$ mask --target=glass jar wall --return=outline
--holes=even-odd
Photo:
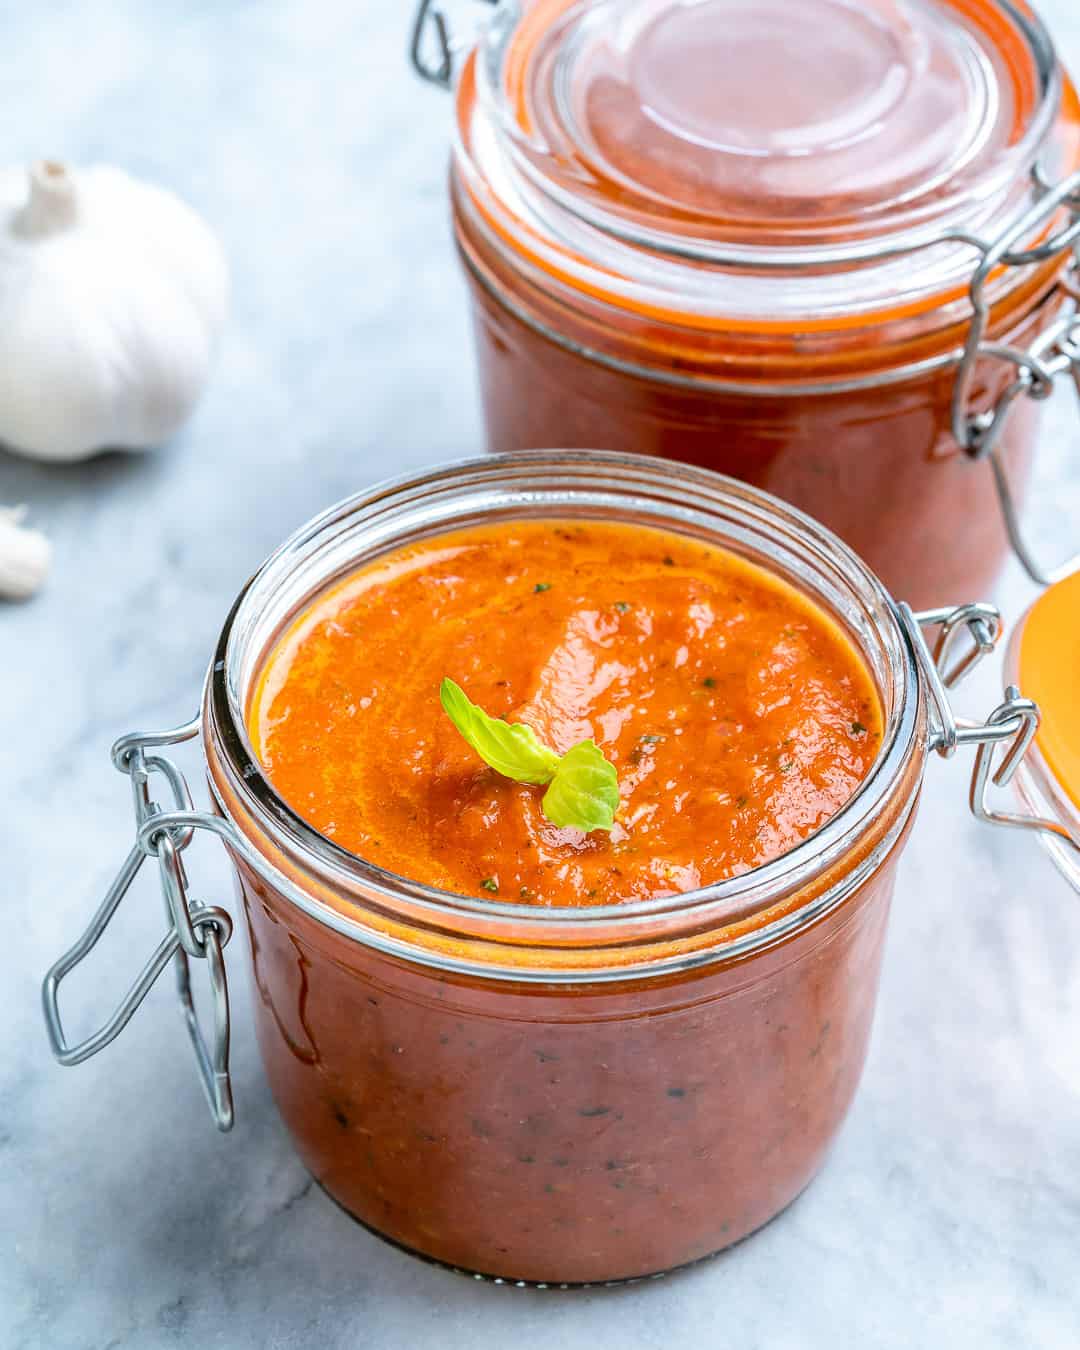
[[[556,1284],[618,1281],[668,1270],[718,1251],[757,1229],[792,1201],[814,1176],[843,1121],[860,1077],[872,1022],[894,867],[891,857],[844,905],[782,944],[743,962],[724,962],[681,976],[613,985],[524,986],[417,967],[342,938],[298,912],[242,864],[241,891],[251,939],[258,1043],[274,1098],[302,1159],[322,1187],[358,1220],[405,1248],[461,1270],[509,1280]]]

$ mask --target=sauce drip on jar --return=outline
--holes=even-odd
[[[579,521],[532,521],[480,526],[398,549],[365,566],[311,602],[281,637],[265,664],[248,716],[251,740],[276,790],[309,823],[345,848],[399,875],[459,894],[536,905],[602,905],[687,892],[762,865],[806,838],[843,807],[870,770],[881,744],[882,712],[869,671],[837,624],[789,584],[724,550],[652,528]],[[559,754],[586,737],[593,737],[620,774],[620,805],[612,832],[558,829],[542,815],[540,789],[503,778],[475,755],[440,709],[438,690],[448,675],[491,715],[527,724]]]

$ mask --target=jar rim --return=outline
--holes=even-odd
[[[376,485],[339,502],[300,528],[270,555],[237,597],[221,632],[204,691],[202,732],[216,802],[250,846],[243,855],[316,920],[369,944],[372,934],[360,911],[370,904],[436,932],[520,945],[524,934],[548,952],[594,945],[612,949],[676,930],[718,931],[749,923],[775,907],[779,896],[803,894],[813,879],[829,875],[876,823],[914,763],[917,777],[887,841],[890,848],[910,815],[925,760],[925,696],[917,662],[892,600],[871,571],[830,532],[803,513],[757,489],[702,469],[641,456],[597,451],[537,451],[452,462]],[[886,713],[885,732],[875,765],[851,798],[822,828],[772,862],[714,885],[673,896],[622,904],[545,909],[457,895],[410,881],[350,852],[312,827],[278,795],[255,754],[247,729],[248,700],[268,651],[286,623],[332,581],[402,542],[463,527],[480,519],[596,515],[631,520],[702,537],[749,557],[767,541],[774,552],[773,570],[797,581],[848,630],[879,687]],[[850,887],[850,874],[790,913],[748,931],[754,948],[811,919]],[[286,858],[339,893],[357,896],[358,906],[328,905],[295,884],[267,855]],[[681,953],[662,968],[695,964],[710,952]],[[612,979],[630,974],[624,959],[613,962]],[[516,965],[505,978],[531,978]],[[435,964],[459,968],[444,952]],[[543,979],[562,978],[543,965]],[[235,819],[237,804],[249,829]],[[604,978],[591,966],[587,979]]]
[[[526,60],[519,54],[509,61],[517,28],[524,26],[519,5],[500,6],[480,46],[470,56],[458,85],[454,165],[470,207],[489,242],[529,273],[635,316],[735,332],[796,332],[810,338],[849,329],[921,322],[934,331],[956,321],[981,251],[1025,214],[1047,173],[1073,171],[1079,150],[1073,138],[1060,165],[1039,164],[1054,128],[1062,122],[1063,92],[1068,87],[1070,110],[1076,100],[1049,34],[1037,16],[1007,0],[977,0],[976,8],[1006,20],[1030,64],[1031,82],[1039,88],[1037,107],[996,168],[997,178],[981,193],[962,194],[950,211],[904,230],[888,228],[863,240],[784,247],[751,234],[747,243],[678,231],[667,238],[656,227],[645,229],[583,209],[572,182],[548,182],[531,161],[537,154],[517,120],[515,99],[505,90],[504,62],[519,83]],[[993,279],[993,300],[1003,302],[1031,280],[1016,269],[1004,269]],[[1064,263],[1060,260],[1033,270],[1051,284]],[[1014,81],[1022,78],[1009,66],[1005,73]]]

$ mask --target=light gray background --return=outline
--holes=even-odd
[[[190,716],[218,628],[237,589],[272,546],[317,509],[381,476],[477,450],[480,433],[464,298],[448,239],[444,175],[450,104],[409,76],[404,57],[405,0],[233,3],[145,0],[101,6],[50,2],[1,8],[4,157],[114,161],[182,192],[218,229],[234,265],[234,315],[207,398],[185,434],[160,453],[50,470],[0,455],[0,502],[28,501],[57,546],[50,589],[27,607],[0,609],[0,829],[5,927],[0,978],[0,1345],[6,1347],[379,1347],[670,1347],[1073,1347],[1080,1343],[1080,904],[1035,845],[978,827],[964,811],[966,765],[931,764],[922,816],[902,869],[872,1050],[861,1094],[822,1177],[780,1221],[724,1258],[669,1280],[619,1291],[556,1295],[480,1286],[402,1256],[351,1224],[306,1178],[264,1085],[252,1034],[242,935],[231,952],[237,1129],[223,1138],[210,1126],[166,979],[110,1052],[74,1071],[50,1061],[38,1009],[39,976],[84,922],[130,842],[128,790],[107,760],[109,742],[127,728],[170,725]],[[160,904],[144,889],[71,994],[83,1010],[104,1010],[161,934]],[[1080,517],[1080,427],[1068,398],[1052,409],[1032,515],[1057,537]],[[1043,7],[1073,68],[1080,69],[1080,13],[1073,0],[1045,0]],[[217,846],[203,841],[190,855],[200,895],[232,898]],[[997,597],[1015,618],[1031,591],[1013,574]],[[967,695],[971,708],[991,706],[995,675]]]

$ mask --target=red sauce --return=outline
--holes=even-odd
[[[733,555],[672,533],[625,525],[548,521],[482,526],[396,551],[349,578],[310,605],[279,643],[265,667],[250,718],[253,743],[276,789],[310,823],[344,847],[398,874],[450,891],[543,905],[608,904],[693,890],[770,861],[822,826],[847,800],[865,776],[880,746],[881,712],[867,669],[837,625],[791,586]],[[619,770],[621,802],[613,831],[588,834],[553,826],[541,812],[541,789],[511,781],[485,766],[441,711],[437,690],[444,674],[456,679],[489,714],[528,724],[558,753],[591,736]]]
[[[882,711],[862,659],[833,619],[778,578],[684,535],[588,521],[531,521],[478,527],[387,553],[311,603],[269,654],[248,720],[272,781],[294,808],[339,842],[412,877],[517,904],[474,974],[451,965],[478,956],[465,915],[422,929],[357,886],[329,882],[298,855],[278,850],[239,801],[208,740],[208,764],[222,807],[278,870],[341,915],[407,940],[406,955],[390,955],[305,913],[279,888],[236,858],[251,939],[257,1033],[273,1094],[304,1161],[321,1185],[357,1219],[402,1246],[468,1272],[555,1284],[631,1279],[691,1262],[738,1241],[790,1203],[819,1168],[857,1086],[869,1035],[894,869],[922,763],[913,757],[855,843],[801,890],[777,888],[774,905],[712,933],[699,913],[664,934],[671,969],[629,968],[610,931],[576,935],[560,959],[533,932],[554,905],[659,895],[752,866],[811,833],[853,793],[875,759]],[[617,763],[623,790],[618,829],[610,838],[555,831],[537,813],[538,790],[507,783],[480,765],[439,710],[438,683],[448,673],[493,713],[527,717],[560,749],[590,731]],[[828,892],[836,902],[748,951],[727,946]],[[525,980],[535,964],[567,976]],[[477,883],[497,877],[498,896]]]

